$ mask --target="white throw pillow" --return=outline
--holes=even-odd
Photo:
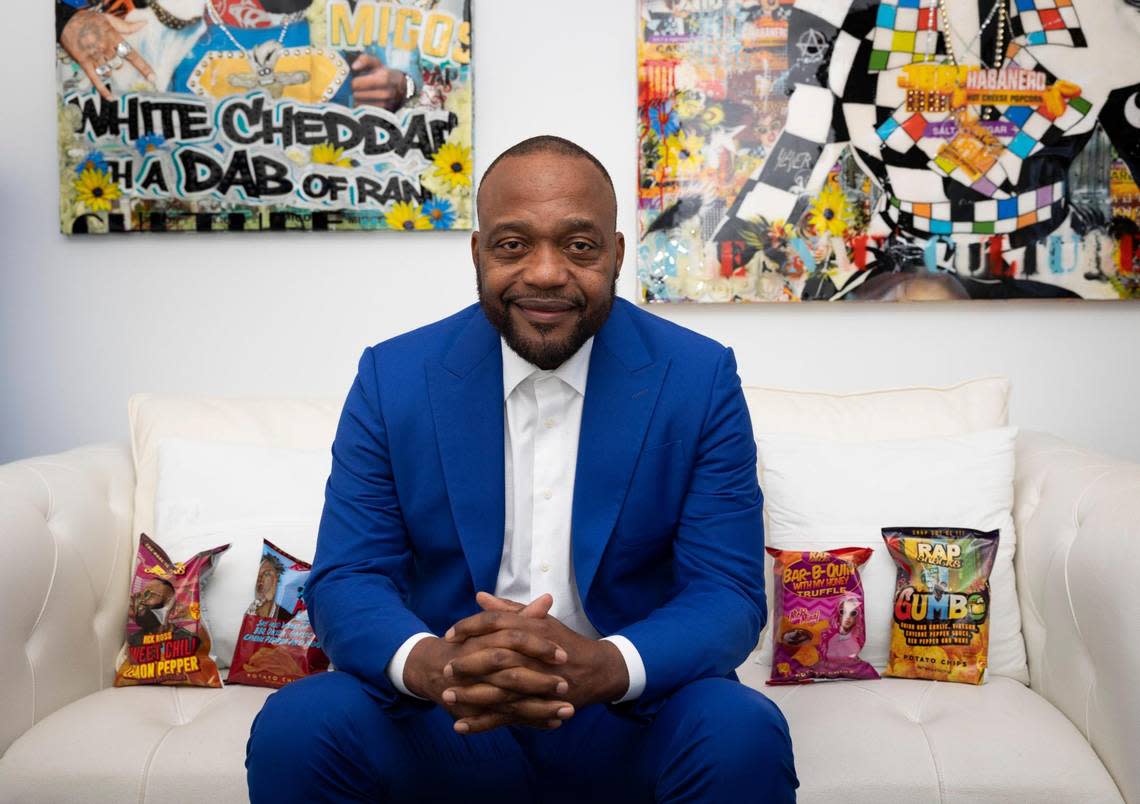
[[[991,576],[992,619],[989,641],[989,672],[1028,682],[1013,566],[1016,538],[1012,519],[1015,428],[1003,428],[961,435],[932,438],[844,443],[792,434],[770,434],[757,437],[766,515],[766,544],[775,548],[824,550],[850,546],[871,547],[875,552],[862,570],[866,597],[867,641],[861,656],[880,671],[885,668],[890,640],[895,568],[880,534],[883,526],[949,526],[1001,531],[998,554]],[[761,638],[761,662],[771,662],[770,628]],[[769,557],[766,573],[771,596],[771,561]]]
[[[220,544],[231,544],[231,549],[221,556],[205,590],[203,605],[214,642],[213,651],[222,669],[229,666],[244,613],[252,601],[264,538],[305,562],[313,560],[327,477],[332,463],[329,450],[303,450],[163,438],[157,448],[158,467],[154,538],[175,561]]]
[[[137,541],[139,534],[144,532],[154,537],[154,507],[156,496],[158,444],[167,437],[197,441],[239,443],[259,446],[328,451],[332,443],[343,399],[315,400],[284,398],[224,398],[181,395],[135,394],[129,400],[130,431],[136,478],[132,537]]]
[[[944,388],[916,387],[888,389],[842,394],[745,386],[743,390],[756,436],[779,433],[794,433],[843,442],[948,436],[1003,427],[1008,424],[1010,382],[1005,378],[982,378]]]
[[[331,469],[331,449],[310,450],[164,437],[158,444],[158,477],[156,487],[153,539],[162,537],[167,531],[204,528],[236,520],[309,521],[316,525],[322,512],[325,486]]]

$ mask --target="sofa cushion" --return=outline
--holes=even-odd
[[[762,690],[780,705],[789,720],[795,750],[801,803],[834,802],[934,801],[972,803],[1021,801],[1093,804],[1122,801],[1112,781],[1088,744],[1066,718],[1042,698],[1015,681],[996,677],[984,687],[896,679],[764,688],[769,669],[753,656],[739,670],[742,680]],[[246,802],[244,747],[252,720],[271,689],[229,686],[221,690],[148,687],[103,690],[54,713],[18,740],[0,762],[0,799],[7,801],[94,802],[144,801],[149,804],[207,801],[216,804]]]
[[[1067,804],[1122,801],[1116,786],[1090,745],[1068,719],[1047,701],[1015,680],[994,676],[983,686],[886,678],[872,681],[850,681],[765,688],[770,669],[755,653],[737,671],[742,681],[758,688],[779,705],[789,722],[800,786],[799,803],[836,802],[851,804],[912,801],[972,804],[1023,802]]]
[[[111,688],[89,695],[50,715],[15,742],[0,761],[0,800],[95,804],[134,801],[150,803],[204,801],[219,804],[247,801],[243,751],[253,719],[272,689],[232,685],[221,689],[166,687]]]

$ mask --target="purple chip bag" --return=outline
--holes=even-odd
[[[774,652],[769,685],[807,683],[819,680],[855,679],[877,679],[880,675],[858,655],[866,640],[864,597],[859,568],[872,554],[872,549],[851,547],[827,551],[793,551],[765,548],[774,559],[775,616],[772,628]]]

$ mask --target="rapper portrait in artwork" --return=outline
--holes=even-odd
[[[471,227],[471,153],[470,0],[55,0],[62,230],[70,234],[111,231],[308,229],[442,229]]]
[[[643,0],[640,86],[641,162],[639,279],[649,301],[806,301],[1052,298],[1140,299],[1136,183],[1140,159],[1140,13],[1138,0],[737,0],[696,4]]]

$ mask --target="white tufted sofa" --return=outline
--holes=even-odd
[[[801,802],[1140,802],[1140,560],[1140,466],[1085,451],[1049,436],[1029,433],[1019,437],[1015,519],[1019,534],[1016,569],[1031,685],[992,675],[982,687],[899,680],[766,688],[767,669],[751,657],[740,669],[741,678],[775,698],[789,718],[796,750]],[[127,446],[96,446],[0,466],[0,719],[0,802],[244,802],[243,755],[249,724],[269,691],[237,686],[216,690],[161,688],[112,689],[113,663],[123,632],[132,546],[132,500],[137,480]]]

